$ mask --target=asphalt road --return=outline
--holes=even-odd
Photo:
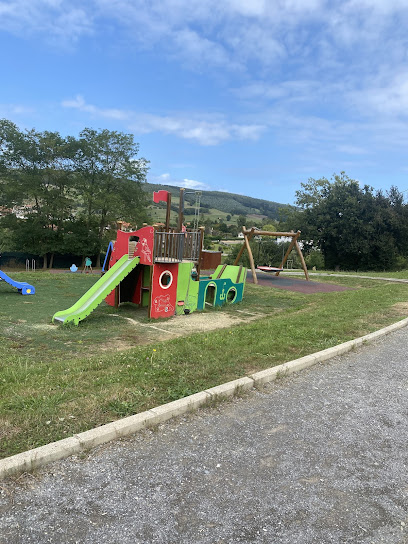
[[[97,449],[85,458],[73,457],[46,467],[32,476],[27,474],[16,481],[0,482],[0,544],[85,543],[111,544],[166,543],[178,544],[265,543],[281,544],[338,543],[408,543],[408,451],[407,447],[408,383],[408,327],[377,342],[288,378],[281,379],[263,389],[163,425],[154,431],[147,431]]]

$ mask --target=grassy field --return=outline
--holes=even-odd
[[[23,451],[196,392],[204,389],[346,341],[408,316],[408,285],[353,278],[316,278],[355,288],[349,291],[308,295],[247,284],[243,303],[220,310],[212,310],[155,322],[147,320],[146,311],[128,305],[115,309],[103,304],[88,318],[77,327],[52,325],[51,320],[53,314],[72,305],[99,277],[84,275],[16,272],[12,276],[17,280],[31,282],[36,288],[35,296],[22,296],[4,282],[0,282],[0,458]]]

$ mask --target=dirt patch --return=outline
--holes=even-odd
[[[98,351],[108,351],[113,352],[118,351],[122,351],[133,348],[136,345],[140,345],[143,343],[149,343],[140,341],[134,343],[126,340],[122,340],[118,338],[114,338],[103,344],[98,344]]]
[[[38,330],[54,330],[56,327],[56,325],[50,324],[33,324],[28,326],[30,327],[30,328]]]
[[[161,322],[157,326],[162,329],[171,331],[176,336],[182,336],[191,334],[195,332],[201,333],[212,330],[231,327],[243,322],[252,321],[260,318],[263,314],[246,314],[234,315],[223,312],[212,311],[208,313],[195,313],[187,315],[174,316],[172,319],[165,323]]]
[[[391,307],[394,309],[398,316],[399,315],[408,316],[408,302],[398,302]]]
[[[20,431],[20,428],[13,425],[7,420],[3,418],[0,418],[0,439],[3,440],[12,436],[16,434]]]
[[[207,312],[199,312],[186,315],[173,316],[171,319],[152,321],[147,323],[140,320],[118,315],[113,313],[110,317],[122,319],[133,324],[135,328],[135,336],[127,334],[127,338],[112,338],[107,342],[102,344],[98,344],[98,350],[107,351],[123,351],[137,346],[151,344],[155,342],[168,340],[197,333],[232,327],[242,323],[259,319],[265,316],[265,313],[260,313],[240,311],[240,313],[232,314],[215,310]]]

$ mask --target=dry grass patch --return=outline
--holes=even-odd
[[[393,305],[392,308],[395,312],[396,315],[401,315],[407,317],[408,317],[408,301],[406,302],[399,302]]]

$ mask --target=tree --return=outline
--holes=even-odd
[[[44,267],[47,268],[47,254],[51,253],[51,267],[54,253],[62,248],[63,224],[71,215],[74,203],[72,169],[67,153],[67,141],[56,132],[38,132],[34,130],[22,132],[10,121],[0,120],[0,147],[1,197],[3,205],[10,207],[20,206],[20,217],[5,217],[6,226],[13,224],[13,235],[15,246],[24,251],[36,252],[44,258]]]
[[[142,190],[141,183],[145,181],[148,168],[148,161],[142,158],[136,159],[139,147],[134,141],[133,135],[114,131],[104,130],[97,131],[86,127],[79,135],[79,141],[71,137],[70,141],[73,152],[74,169],[76,176],[76,187],[82,201],[82,205],[79,214],[90,232],[97,231],[97,260],[102,249],[104,235],[108,226],[119,220],[136,223],[147,220],[146,210],[147,194]]]
[[[317,180],[310,178],[307,183],[301,184],[302,189],[296,192],[298,209],[293,211],[288,219],[288,228],[301,228],[306,250],[315,247],[321,249],[326,268],[341,268],[346,270],[369,269],[389,269],[396,265],[399,249],[397,241],[395,222],[391,198],[386,197],[380,192],[374,194],[373,189],[367,185],[361,188],[356,180],[351,179],[342,171],[340,175],[334,175],[330,181],[325,178]],[[392,196],[395,206],[402,203],[394,191]]]
[[[0,206],[20,211],[2,219],[3,226],[13,233],[14,244],[16,248],[38,254],[44,258],[44,267],[52,263],[54,253],[79,252],[83,254],[95,253],[98,264],[108,227],[112,225],[116,228],[116,221],[121,220],[132,223],[141,222],[146,219],[146,194],[142,189],[141,183],[145,180],[148,162],[144,159],[137,159],[138,147],[131,135],[103,130],[84,129],[78,138],[70,136],[64,138],[57,132],[20,131],[16,125],[4,119],[0,121]]]
[[[277,227],[276,223],[268,221],[267,223],[262,224],[261,230],[272,232],[277,232],[278,227]]]

